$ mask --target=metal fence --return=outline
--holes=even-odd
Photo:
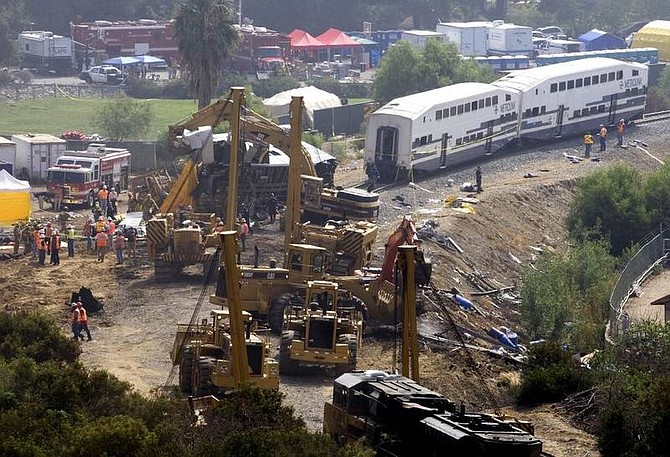
[[[607,339],[615,339],[622,335],[629,327],[629,318],[625,311],[625,305],[637,286],[648,276],[653,268],[664,256],[667,251],[668,238],[670,234],[670,229],[664,229],[662,227],[643,238],[639,243],[641,247],[626,264],[622,270],[610,298],[610,311]]]

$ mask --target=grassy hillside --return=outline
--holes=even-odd
[[[44,99],[0,103],[0,134],[7,135],[22,133],[45,133],[59,136],[66,130],[79,130],[88,135],[99,132],[93,121],[93,114],[103,103],[109,103],[109,99],[91,99],[44,98]],[[189,115],[197,110],[195,102],[191,100],[175,100],[153,99],[148,101],[151,105],[154,116],[145,140],[156,140],[167,132],[167,126]]]

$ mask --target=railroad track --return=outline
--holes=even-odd
[[[664,110],[666,111],[661,111],[650,113],[645,113],[644,117],[640,120],[634,121],[635,125],[644,125],[665,120],[670,119],[670,110]]]

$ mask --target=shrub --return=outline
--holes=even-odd
[[[130,77],[126,82],[126,94],[130,97],[141,99],[156,98],[161,98],[162,94],[162,90],[160,85],[153,81],[135,77]]]
[[[557,343],[545,342],[532,346],[529,357],[529,367],[524,370],[517,394],[517,403],[524,405],[531,405],[546,402],[553,402],[560,401],[570,394],[583,390],[591,386],[591,373],[579,368],[569,353],[563,350]]]

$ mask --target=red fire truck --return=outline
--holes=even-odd
[[[54,196],[61,195],[63,204],[82,205],[92,206],[96,195],[101,186],[106,183],[108,187],[118,184],[122,191],[128,188],[131,158],[131,154],[127,149],[107,147],[101,144],[89,144],[87,151],[68,151],[63,155],[59,157],[55,166],[48,168],[47,173],[47,188],[48,198],[53,201]]]

